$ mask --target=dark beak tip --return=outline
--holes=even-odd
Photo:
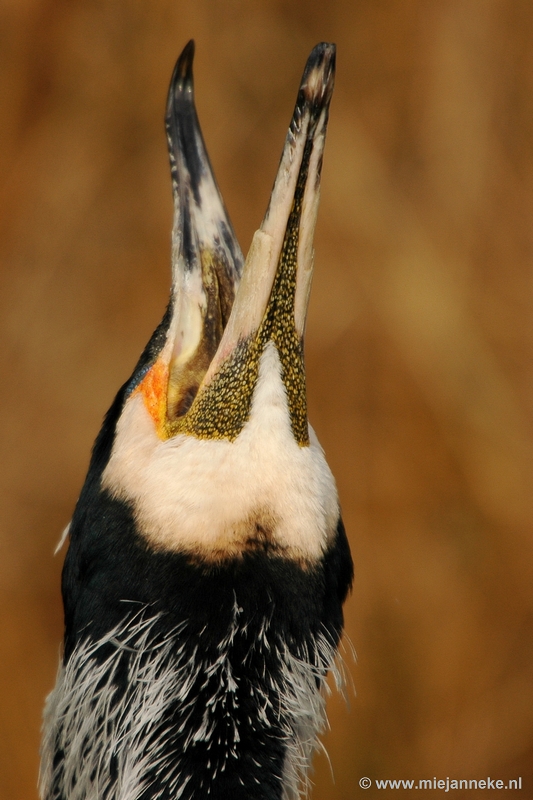
[[[306,65],[305,71],[319,66],[326,61],[330,62],[335,60],[336,48],[335,43],[321,42],[314,47],[309,56]]]
[[[192,67],[195,51],[195,44],[194,39],[190,39],[185,46],[177,60],[174,75],[180,77],[185,80],[192,77]]]
[[[193,64],[195,49],[195,43],[192,38],[184,47],[175,65],[170,83],[167,104],[167,119],[171,111],[173,104],[183,98],[187,95],[192,96],[193,84]]]
[[[327,106],[331,98],[334,83],[336,56],[336,45],[333,43],[321,42],[314,47],[309,56],[303,73],[300,90],[304,102],[320,108]]]

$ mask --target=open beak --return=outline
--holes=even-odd
[[[313,270],[313,236],[317,216],[321,168],[329,108],[334,79],[335,45],[322,43],[314,48],[307,61],[267,212],[254,238],[243,269],[241,252],[214,179],[194,106],[192,76],[193,42],[188,44],[179,58],[171,82],[166,118],[173,183],[175,212],[173,231],[173,281],[171,301],[171,318],[166,343],[157,360],[139,386],[162,439],[182,433],[205,439],[236,439],[248,419],[262,353],[270,341],[277,349],[294,438],[302,447],[309,443],[303,350],[303,337]]]

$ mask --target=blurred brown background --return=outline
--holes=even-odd
[[[1,406],[0,623],[0,800],[35,800],[41,706],[54,681],[62,630],[59,578],[63,555],[51,555],[75,504],[101,418],[163,312],[168,292],[171,197],[162,119],[169,76],[180,49],[191,36],[198,42],[195,72],[198,109],[212,162],[244,251],[264,212],[306,56],[316,41],[331,40],[338,44],[338,74],[325,159],[314,285],[306,344],[310,414],[336,476],[356,566],[356,583],[345,616],[359,662],[347,658],[356,691],[348,711],[337,697],[330,704],[332,731],[326,738],[336,782],[324,757],[317,758],[314,800],[347,800],[384,794],[358,789],[358,778],[511,778],[523,776],[523,797],[533,797],[533,566],[531,464],[533,189],[533,4],[527,0],[183,0],[2,0],[0,7]]]

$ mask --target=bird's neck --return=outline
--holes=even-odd
[[[115,584],[114,615],[109,597],[107,621],[86,625],[63,666],[56,689],[49,699],[46,751],[65,754],[60,764],[48,758],[45,781],[58,787],[54,798],[165,798],[272,798],[297,797],[324,721],[324,699],[320,690],[326,671],[332,664],[341,623],[323,613],[327,602],[324,570],[306,570],[283,559],[256,553],[220,566],[204,568],[176,555],[159,554],[159,563],[153,565],[160,586],[166,586],[166,595],[154,603],[140,585],[128,604],[120,601],[121,575],[109,576],[108,586]],[[137,566],[133,561],[127,584],[135,586]],[[69,794],[64,787],[78,787]]]

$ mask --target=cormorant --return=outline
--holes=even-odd
[[[64,651],[56,685],[45,708],[40,789],[43,800],[279,800],[298,797],[306,789],[308,768],[324,721],[324,682],[335,658],[343,624],[342,606],[351,584],[353,568],[333,477],[308,419],[302,342],[313,267],[313,233],[316,220],[323,149],[334,76],[335,46],[324,42],[313,49],[304,72],[267,213],[255,235],[245,264],[211,169],[194,106],[192,68],[194,44],[190,41],[179,58],[171,80],[166,117],[175,211],[172,236],[172,286],[169,306],[129,379],[118,392],[95,443],[88,472],[69,529],[69,544],[62,580],[65,621]]]

